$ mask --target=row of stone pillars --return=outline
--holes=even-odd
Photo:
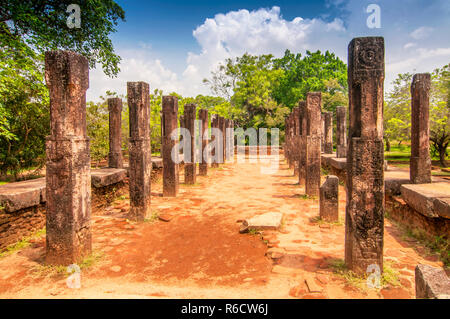
[[[70,51],[52,51],[45,54],[45,75],[50,94],[51,129],[46,146],[46,192],[47,196],[46,233],[46,261],[51,264],[60,264],[65,265],[78,262],[91,252],[91,183],[89,138],[87,134],[86,119],[86,91],[89,86],[89,70],[87,58]],[[151,174],[152,168],[150,134],[150,99],[149,84],[144,82],[127,82],[127,89],[129,116],[129,169],[130,219],[141,222],[150,216],[151,208]],[[178,99],[173,96],[164,96],[162,100],[162,146],[163,168],[163,196],[176,196],[178,192],[179,178],[178,154],[173,151],[178,141],[178,134],[174,137],[172,133],[178,133]],[[118,98],[111,98],[107,100],[109,112],[109,143],[108,166],[112,168],[123,168],[121,129],[122,100]],[[228,134],[222,134],[223,140],[219,141],[221,154],[227,154],[228,158],[220,158],[219,162],[223,163],[234,154],[225,153],[228,144],[233,150],[234,142],[234,121],[215,116],[212,125],[224,132],[229,128]],[[191,151],[184,154],[185,172],[185,180],[188,185],[196,182],[196,148],[191,146]],[[194,145],[195,135],[196,106],[188,103],[185,107],[183,119],[180,118],[181,126],[186,128],[191,133],[191,145]],[[203,156],[210,140],[202,138],[199,168],[199,175],[207,176],[208,162]],[[202,109],[198,111],[201,124],[199,135],[203,137],[208,135],[208,110]]]
[[[354,38],[349,45],[348,52],[349,122],[348,136],[346,130],[346,108],[341,106],[336,109],[337,133],[336,158],[346,158],[346,189],[345,244],[345,261],[348,268],[359,274],[365,273],[368,269],[376,267],[383,272],[384,202],[384,164],[383,121],[384,39],[380,37]],[[308,93],[306,103],[302,101],[286,119],[286,157],[290,165],[297,167],[300,183],[306,179],[306,195],[316,195],[317,181],[320,177],[320,159],[318,168],[316,156],[319,147],[315,139],[322,134],[323,151],[328,154],[332,154],[332,115],[328,112],[323,114],[322,121],[318,115],[320,111],[320,94]],[[415,74],[411,87],[411,144],[410,179],[412,183],[431,183],[431,162],[429,152],[429,106],[430,74]],[[320,213],[327,221],[338,221],[338,177],[330,175],[320,189]],[[306,118],[306,132],[303,126]],[[322,132],[318,131],[322,125]]]

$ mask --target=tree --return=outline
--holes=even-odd
[[[434,71],[432,75],[432,82],[430,104],[430,139],[432,143],[432,148],[438,155],[441,166],[447,167],[446,157],[447,155],[447,149],[450,143],[450,64]]]
[[[291,108],[295,107],[299,100],[304,100],[307,93],[316,91],[325,92],[332,96],[337,93],[346,95],[348,90],[347,77],[347,69],[346,64],[332,53],[326,51],[324,55],[319,50],[315,52],[306,51],[306,56],[302,58],[301,53],[295,54],[286,49],[285,54],[282,58],[273,60],[275,68],[283,70],[283,75],[273,90],[273,96],[276,101]]]
[[[393,82],[393,89],[387,95],[384,111],[384,138],[389,149],[390,149],[390,142],[394,140],[398,142],[399,146],[404,140],[410,140],[411,134],[411,96],[410,89],[412,78],[412,74],[408,73],[403,74],[399,74]]]
[[[73,1],[5,0],[0,3],[0,169],[3,175],[11,173],[15,176],[22,170],[30,167],[43,165],[45,157],[45,138],[49,133],[49,102],[48,91],[44,83],[43,53],[48,50],[63,49],[76,51],[88,58],[91,68],[97,63],[101,64],[105,73],[111,76],[118,74],[120,57],[115,54],[108,35],[114,31],[119,19],[124,20],[124,11],[113,0],[88,0],[80,2],[81,28],[70,29],[67,24],[67,7]]]
[[[66,11],[73,0],[3,0],[0,6],[0,33],[2,37],[2,46],[14,48],[16,44],[22,42],[33,48],[38,54],[49,50],[62,49],[75,51],[87,57],[92,68],[97,62],[102,65],[105,75],[117,75],[119,69],[120,57],[114,53],[113,45],[108,36],[115,31],[119,20],[125,21],[125,15],[123,10],[118,4],[111,0],[89,0],[79,1],[81,24],[81,28],[69,28],[67,22],[69,15]]]

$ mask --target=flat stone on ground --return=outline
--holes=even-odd
[[[4,206],[7,213],[16,211],[25,208],[39,205],[41,202],[45,202],[45,177],[36,179],[12,183],[7,184],[0,186],[0,204]]]
[[[95,169],[91,171],[91,185],[97,188],[103,187],[120,182],[124,180],[126,176],[126,169],[106,168],[100,169]]]
[[[240,231],[243,232],[250,230],[250,229],[255,230],[277,230],[280,228],[282,219],[282,213],[272,212],[267,213],[255,216],[247,220],[244,220]]]

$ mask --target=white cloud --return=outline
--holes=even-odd
[[[416,29],[412,32],[410,34],[411,37],[417,40],[423,39],[427,37],[432,33],[433,29],[434,28],[428,27],[423,26]]]
[[[278,7],[249,11],[244,9],[219,14],[207,19],[192,32],[193,36],[200,46],[199,52],[186,52],[186,66],[183,72],[177,74],[165,63],[163,58],[159,60],[152,57],[150,45],[142,42],[136,44],[137,49],[132,51],[119,52],[123,59],[121,65],[122,71],[117,79],[107,79],[98,69],[91,73],[91,88],[87,98],[95,99],[107,90],[114,90],[120,93],[126,93],[126,81],[148,81],[152,90],[156,88],[162,89],[166,92],[175,91],[186,96],[193,96],[210,93],[207,87],[201,81],[226,58],[239,56],[247,52],[251,54],[273,54],[281,57],[286,49],[303,53],[307,50],[330,50],[347,63],[347,45],[353,37],[377,35],[384,36],[386,47],[386,74],[385,87],[388,91],[392,81],[398,73],[431,71],[435,68],[445,65],[450,59],[450,44],[446,32],[450,26],[446,13],[450,11],[447,0],[437,0],[425,10],[418,1],[412,1],[406,10],[403,4],[396,1],[379,0],[382,17],[382,29],[369,29],[366,25],[367,14],[364,9],[374,0],[328,0],[330,10],[339,10],[341,18],[336,18],[332,21],[327,21],[322,18],[307,19],[298,16],[290,20],[284,19]],[[417,27],[415,20],[428,25],[439,26],[434,28],[427,26]],[[412,39],[421,39],[419,49]],[[404,20],[399,20],[402,15],[404,9],[407,14]]]

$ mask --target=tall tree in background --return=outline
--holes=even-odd
[[[49,131],[49,103],[48,92],[43,79],[43,53],[48,50],[62,49],[75,51],[87,57],[92,68],[99,62],[107,76],[115,76],[119,71],[120,57],[115,54],[109,36],[115,29],[119,20],[124,20],[124,10],[112,0],[87,0],[79,2],[81,22],[80,28],[69,28],[67,22],[69,15],[66,11],[73,1],[39,0],[5,0],[0,3],[0,169],[3,175],[10,173],[16,176],[21,169],[43,165],[45,153],[45,137]]]

